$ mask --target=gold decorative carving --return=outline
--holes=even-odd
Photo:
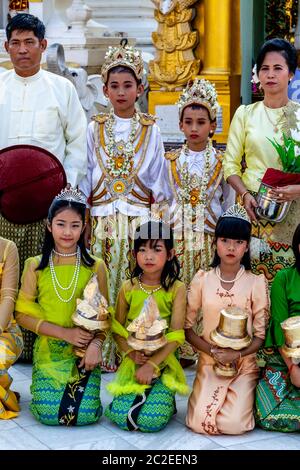
[[[155,14],[155,18],[158,23],[158,31],[152,34],[152,39],[157,51],[157,58],[149,63],[150,77],[150,83],[156,88],[171,91],[182,89],[185,84],[192,78],[199,73],[200,64],[200,60],[195,59],[193,50],[197,43],[198,39],[198,35],[196,31],[192,31],[190,23],[193,17],[193,11],[192,6],[198,0],[152,0],[156,7]]]
[[[9,10],[20,11],[21,11],[25,10],[29,8],[29,1],[27,0],[11,0],[9,3]]]
[[[154,15],[154,17],[158,23],[166,23],[168,27],[169,26],[173,26],[177,24],[182,22],[183,23],[190,22],[193,16],[193,12],[192,8],[187,10],[181,11],[182,12],[178,13],[174,11],[167,15],[162,14],[159,10],[155,10]]]
[[[162,36],[157,33],[153,33],[152,37],[157,49],[160,50],[164,50],[170,53],[176,50],[185,50],[194,47],[197,41],[197,31],[185,34],[181,37],[171,41],[166,39]]]

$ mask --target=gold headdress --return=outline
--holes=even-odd
[[[9,5],[9,10],[20,11],[21,11],[25,10],[29,8],[29,1],[27,0],[10,0]]]
[[[76,189],[71,187],[70,189],[63,189],[55,198],[55,200],[64,200],[68,201],[75,202],[86,205],[87,200],[83,193]]]
[[[251,221],[244,207],[239,204],[235,204],[230,207],[223,213],[221,217],[223,218],[228,217],[238,218],[239,219],[244,220],[251,224]]]
[[[190,84],[188,84],[181,95],[177,104],[178,105],[180,118],[185,107],[194,104],[199,104],[203,106],[208,110],[211,120],[215,120],[219,106],[217,100],[217,93],[214,85],[208,81],[204,79],[196,79]]]
[[[141,80],[143,76],[143,72],[144,66],[141,52],[133,47],[128,45],[127,39],[121,39],[120,46],[116,47],[109,47],[105,55],[105,60],[102,66],[101,71],[101,75],[104,83],[106,83],[109,70],[117,66],[124,66],[130,68],[134,73],[137,79]]]

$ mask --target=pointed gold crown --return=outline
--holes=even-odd
[[[244,207],[239,204],[234,204],[234,205],[230,207],[222,214],[221,218],[230,217],[237,218],[245,221],[251,224],[251,221]]]
[[[194,104],[198,104],[204,106],[208,110],[211,120],[215,120],[219,106],[217,99],[217,93],[214,85],[208,81],[204,79],[195,79],[193,82],[188,84],[181,95],[177,104],[178,105],[180,118],[181,118],[183,110],[188,106]]]
[[[125,38],[120,41],[120,46],[116,47],[110,46],[107,51],[105,55],[105,59],[101,69],[101,75],[104,83],[106,84],[109,70],[117,66],[124,66],[130,68],[134,73],[137,79],[141,80],[143,76],[144,65],[141,52],[133,47],[128,45],[128,40]]]
[[[58,200],[63,200],[73,202],[75,202],[86,205],[87,200],[83,193],[75,188],[70,187],[72,188],[68,189],[63,189],[55,198],[56,202]]]

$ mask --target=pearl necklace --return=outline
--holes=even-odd
[[[220,268],[218,265],[215,270],[216,274],[216,275],[221,282],[226,283],[233,283],[240,279],[244,273],[245,272],[245,268],[242,264],[241,267],[238,272],[235,278],[231,280],[224,280],[221,276]]]
[[[62,253],[58,252],[54,249],[52,250],[55,255],[63,257],[71,257],[77,255],[77,249],[76,252],[72,253]]]
[[[76,258],[76,262],[74,272],[71,281],[69,285],[65,287],[62,286],[59,281],[56,274],[53,261],[53,250],[50,255],[49,260],[49,264],[52,284],[54,289],[57,296],[61,302],[68,303],[74,296],[77,286],[79,277],[81,262],[81,252],[79,247],[77,247]],[[63,298],[58,291],[58,286],[62,291],[66,291],[71,289],[74,284],[71,295],[66,299]]]
[[[141,280],[141,273],[138,277],[138,280],[139,286],[142,291],[148,295],[152,295],[154,293],[158,291],[163,287],[160,285],[156,288],[151,291],[146,290],[143,286]]]

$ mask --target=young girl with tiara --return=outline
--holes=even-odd
[[[53,201],[49,210],[42,255],[27,259],[22,277],[21,287],[16,304],[17,320],[21,326],[35,332],[38,336],[34,345],[32,384],[31,388],[32,398],[30,409],[37,420],[44,424],[53,425],[83,425],[96,422],[102,414],[102,408],[100,400],[100,383],[101,377],[99,366],[101,359],[101,350],[104,334],[100,333],[94,337],[92,333],[73,325],[72,315],[76,310],[76,300],[82,297],[84,289],[92,276],[96,274],[100,293],[108,300],[107,272],[104,262],[89,255],[84,244],[84,225],[86,205],[84,196],[76,189],[70,188],[62,191]],[[86,349],[83,359],[77,359],[73,350],[73,346]]]
[[[124,430],[139,430],[143,432],[156,432],[164,428],[176,411],[175,404],[175,393],[187,394],[188,390],[184,373],[174,354],[178,347],[184,340],[184,333],[183,329],[186,305],[186,293],[184,284],[178,280],[179,274],[179,265],[174,252],[172,231],[169,226],[160,222],[151,221],[140,226],[135,235],[134,250],[136,265],[131,275],[131,279],[124,282],[118,295],[113,329],[118,346],[123,355],[123,359],[115,379],[107,388],[115,397],[104,414]],[[137,346],[139,335],[147,326],[152,325],[151,318],[153,310],[145,308],[151,303],[158,307],[160,319],[166,322],[167,332],[165,336],[165,344],[150,356]],[[129,331],[135,331],[132,325],[137,325],[140,321],[140,328],[134,337],[135,344],[129,337]],[[150,337],[146,334],[146,338],[150,341]],[[155,336],[157,342],[159,334]]]
[[[263,343],[269,315],[269,303],[267,282],[264,275],[253,275],[250,270],[249,246],[251,234],[251,224],[245,209],[238,204],[227,210],[219,219],[215,231],[216,251],[211,270],[207,272],[199,270],[192,281],[188,295],[188,306],[185,326],[187,340],[200,352],[197,372],[188,404],[186,423],[193,431],[205,434],[240,434],[253,429],[255,424],[253,413],[255,390],[259,375],[259,371],[256,361],[256,353]],[[239,307],[247,316],[247,343],[252,342],[238,351],[230,347],[224,348],[217,347],[211,338],[211,333],[217,329],[220,334],[219,322],[222,310],[231,307]],[[216,362],[222,367],[230,363],[236,364],[236,376],[218,376],[214,366]],[[203,317],[203,331],[200,337],[192,329],[200,309]]]
[[[106,263],[110,276],[110,294],[113,305],[123,281],[130,276],[130,256],[135,226],[139,225],[137,218],[141,216],[148,217],[153,204],[163,203],[164,198],[163,189],[164,171],[164,151],[159,129],[153,116],[138,112],[135,107],[136,100],[143,92],[142,78],[143,74],[143,62],[141,53],[122,41],[120,47],[109,47],[101,70],[105,94],[110,100],[112,107],[110,113],[96,115],[88,128],[88,174],[79,186],[89,201],[90,218],[88,224],[91,228],[90,244],[92,253],[102,258]],[[105,359],[108,371],[115,368],[115,361],[111,340],[106,346]]]
[[[175,246],[182,272],[182,278],[188,286],[196,272],[200,269],[208,270],[213,256],[213,239],[216,223],[220,215],[235,202],[235,193],[224,180],[222,166],[222,154],[213,147],[211,139],[216,127],[216,116],[218,108],[217,95],[214,85],[205,79],[196,79],[188,85],[180,97],[178,104],[179,112],[180,128],[185,135],[186,141],[182,148],[165,154],[168,164],[169,182],[168,186],[171,191],[169,197],[172,201],[170,209],[174,226]],[[180,350],[181,362],[187,364],[198,357],[186,342]],[[201,326],[197,324],[196,329],[198,332]]]
[[[17,416],[19,409],[19,394],[10,389],[12,379],[9,373],[9,369],[19,357],[23,347],[23,343],[21,331],[15,320],[13,315],[18,288],[19,276],[19,259],[17,247],[13,242],[0,237],[0,291],[1,295],[0,306],[0,419],[9,419]]]

